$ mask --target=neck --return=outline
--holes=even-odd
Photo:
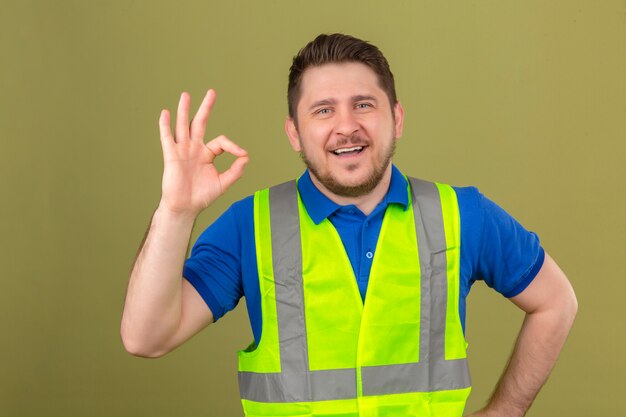
[[[311,173],[311,179],[315,186],[328,198],[335,203],[343,206],[348,205],[354,205],[367,216],[371,213],[374,209],[382,200],[386,194],[389,188],[391,178],[392,166],[390,162],[380,182],[367,194],[356,197],[349,197],[337,195],[329,190]]]

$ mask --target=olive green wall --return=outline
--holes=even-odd
[[[236,386],[236,351],[252,339],[244,305],[167,357],[157,360],[136,359],[123,351],[118,329],[128,272],[159,195],[162,164],[157,125],[160,108],[175,108],[180,91],[190,90],[194,106],[209,86],[218,89],[218,101],[208,129],[208,137],[224,133],[247,149],[252,157],[244,178],[199,219],[193,238],[233,201],[263,187],[297,176],[304,167],[288,146],[283,130],[287,70],[294,52],[319,33],[340,31],[373,41],[386,53],[396,77],[399,96],[406,110],[405,132],[394,161],[408,174],[460,185],[476,185],[542,238],[543,243],[569,276],[579,296],[579,316],[562,357],[529,416],[616,416],[626,408],[624,343],[624,273],[618,265],[624,255],[626,200],[626,1],[316,1],[217,2],[213,1],[2,1],[0,5],[0,179],[1,183],[0,416],[241,416]],[[474,383],[468,411],[485,402],[505,362],[522,316],[510,303],[481,284],[470,294],[467,329]]]

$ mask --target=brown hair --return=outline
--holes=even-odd
[[[392,112],[397,100],[394,78],[387,61],[382,53],[376,46],[357,38],[347,35],[337,33],[333,34],[321,34],[299,51],[293,60],[289,73],[288,91],[287,95],[289,116],[295,121],[297,117],[297,107],[300,97],[300,87],[302,76],[307,68],[332,63],[357,62],[366,65],[376,73],[380,87],[386,92],[391,106]]]

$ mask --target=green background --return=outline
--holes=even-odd
[[[0,414],[6,416],[241,416],[236,384],[236,351],[252,340],[244,304],[169,356],[154,361],[125,354],[119,336],[119,324],[128,273],[152,212],[159,200],[162,163],[157,124],[160,108],[175,109],[180,91],[190,91],[194,108],[208,87],[215,87],[219,97],[206,136],[225,134],[247,149],[252,157],[244,177],[198,219],[193,239],[230,204],[259,188],[298,176],[304,167],[288,145],[283,129],[287,73],[293,54],[318,33],[340,31],[367,39],[379,46],[389,59],[407,116],[395,163],[408,174],[458,185],[475,185],[542,238],[543,245],[567,273],[576,290],[580,306],[577,321],[557,367],[528,416],[615,416],[626,410],[623,307],[626,216],[626,1],[280,1],[250,2],[180,1],[0,1],[0,179],[1,183]],[[474,410],[485,402],[508,356],[522,316],[507,300],[478,283],[469,297],[467,332],[474,388],[467,410]]]

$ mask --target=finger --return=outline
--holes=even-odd
[[[160,136],[163,152],[174,144],[174,139],[172,135],[170,123],[170,115],[169,110],[163,109],[160,114],[159,121],[159,126]]]
[[[192,120],[190,126],[190,136],[191,140],[203,141],[206,129],[206,125],[216,98],[215,90],[209,89],[202,102],[196,114]]]
[[[219,155],[225,152],[227,152],[237,157],[243,157],[248,155],[246,151],[242,148],[223,135],[220,135],[206,144],[207,148],[213,153],[214,157]]]
[[[250,161],[248,155],[239,157],[231,164],[230,168],[225,171],[219,175],[220,183],[223,191],[224,191],[240,178],[243,174],[245,165]]]
[[[183,92],[180,98],[178,107],[176,124],[175,131],[175,141],[178,142],[184,141],[189,139],[189,130],[188,119],[190,104],[190,96],[188,92]]]

